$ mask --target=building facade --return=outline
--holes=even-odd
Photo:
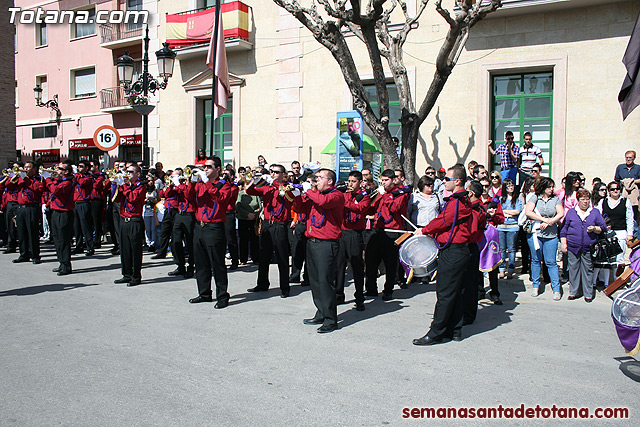
[[[15,89],[14,69],[15,57],[10,47],[15,47],[15,26],[10,23],[10,14],[8,8],[0,11],[0,64],[0,90],[4,94],[0,99],[0,168],[6,168],[9,161],[15,160],[16,156],[15,145],[15,137],[16,133],[15,120],[17,101],[14,95]],[[14,2],[10,1],[9,6]]]

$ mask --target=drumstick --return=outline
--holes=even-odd
[[[408,232],[404,230],[388,229],[384,229],[385,233],[386,232],[398,233],[403,234]]]
[[[413,230],[417,230],[419,228],[411,222],[408,218],[401,214],[402,218],[410,225],[415,229]]]

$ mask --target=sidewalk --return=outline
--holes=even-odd
[[[530,283],[519,278],[500,282],[502,307],[483,301],[475,324],[463,329],[464,340],[425,348],[413,346],[411,340],[426,333],[435,304],[435,285],[412,285],[406,290],[395,289],[393,300],[367,299],[364,313],[352,309],[353,284],[346,289],[350,303],[339,306],[340,330],[330,334],[317,334],[314,327],[301,324],[315,312],[309,288],[293,285],[290,298],[281,299],[277,283],[277,265],[271,265],[271,289],[268,293],[250,294],[245,289],[255,286],[257,267],[250,265],[229,273],[231,306],[221,311],[208,304],[189,305],[188,299],[197,295],[195,279],[175,280],[166,274],[174,268],[171,259],[153,261],[145,254],[142,285],[130,288],[112,282],[121,275],[119,258],[109,255],[110,244],[97,251],[95,257],[73,256],[73,275],[58,277],[50,269],[56,266],[52,245],[44,245],[42,265],[10,263],[17,255],[0,255],[0,313],[3,331],[0,337],[1,425],[148,425],[169,426],[214,425],[218,426],[257,425],[319,426],[340,425],[405,425],[402,408],[421,407],[529,406],[628,407],[632,418],[611,423],[630,425],[638,424],[640,363],[626,360],[610,318],[610,300],[599,292],[593,304],[565,299],[554,303],[550,289],[537,298],[530,297]],[[636,375],[635,380],[623,374],[620,365]],[[489,420],[473,420],[473,425],[495,424]],[[558,425],[557,420],[535,420],[547,425]],[[460,422],[436,420],[436,424],[456,425]],[[506,420],[505,425],[522,424],[526,421]]]

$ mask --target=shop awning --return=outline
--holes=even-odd
[[[382,153],[381,147],[375,138],[371,136],[365,134],[363,137],[363,152],[368,153]],[[336,136],[331,141],[321,152],[323,154],[336,154]]]

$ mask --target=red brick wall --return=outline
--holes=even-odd
[[[16,126],[15,103],[15,67],[14,42],[15,26],[9,22],[10,18],[10,14],[7,8],[13,6],[13,1],[10,1],[0,8],[0,95],[0,138],[0,168],[6,168],[9,160],[15,160],[16,154]]]

